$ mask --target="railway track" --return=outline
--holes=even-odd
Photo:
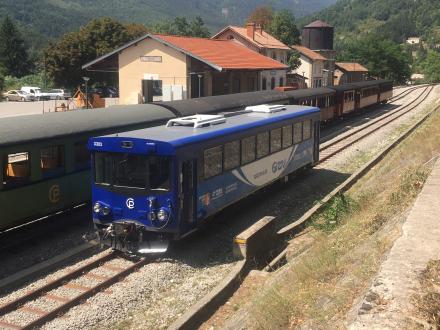
[[[100,292],[106,293],[106,289],[115,283],[119,281],[148,262],[148,258],[129,258],[119,253],[113,251],[104,254],[96,259],[57,278],[34,290],[32,290],[7,303],[0,307],[0,328],[9,329],[33,329],[61,316],[71,308],[80,304],[97,293]],[[119,265],[114,265],[116,261]]]
[[[374,120],[373,120],[362,126],[338,137],[321,145],[320,150],[320,156],[319,163],[322,163],[359,141],[365,138],[381,128],[386,126],[392,122],[413,110],[423,102],[424,102],[435,87],[431,85],[426,87],[419,96],[410,102]]]
[[[394,102],[399,100],[403,98],[409,94],[413,91],[422,88],[427,87],[426,85],[422,85],[420,86],[415,86],[407,89],[395,95],[394,94],[392,98],[390,98],[389,102]]]

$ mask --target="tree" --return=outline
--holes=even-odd
[[[377,77],[385,79],[390,79],[397,83],[405,83],[410,77],[411,70],[409,64],[409,57],[401,46],[388,39],[385,39],[376,35],[371,35],[357,40],[351,40],[346,42],[341,46],[343,50],[338,54],[338,61],[355,61],[360,62],[367,67],[371,76]]]
[[[429,82],[440,82],[440,53],[436,51],[429,51],[426,59],[422,63],[422,72],[423,72],[425,76],[425,80]]]
[[[135,39],[140,37],[148,33],[149,31],[145,25],[134,23],[128,23],[130,24],[126,24],[125,27],[127,33],[131,39]]]
[[[210,34],[208,29],[205,27],[203,19],[199,16],[197,16],[190,22],[184,17],[177,17],[172,20],[165,21],[159,22],[153,25],[152,29],[155,33],[159,33],[173,35],[189,36],[198,37],[209,37]]]
[[[46,69],[49,75],[57,86],[74,87],[81,83],[83,74],[81,66],[97,58],[146,33],[146,29],[131,24],[127,26],[111,18],[92,19],[87,25],[82,27],[77,31],[66,34],[56,42],[49,44],[45,51],[46,65]],[[97,73],[87,73],[95,80],[105,80],[107,76]]]
[[[300,33],[295,23],[294,17],[291,11],[287,10],[282,10],[275,13],[271,22],[268,29],[269,33],[285,44],[289,46],[300,43],[299,42]]]
[[[31,68],[31,63],[30,63],[26,47],[23,39],[13,21],[6,15],[0,26],[0,64],[4,69],[6,74],[16,77],[20,77],[29,73]]]
[[[192,20],[190,24],[191,35],[195,37],[199,37],[206,38],[210,37],[210,34],[208,29],[204,26],[204,22],[202,18],[200,16],[196,16],[195,19]]]
[[[296,51],[291,51],[288,55],[288,64],[290,68],[291,71],[296,70],[299,66],[300,68],[301,62],[300,57],[300,53]]]
[[[252,23],[259,24],[264,30],[268,28],[270,26],[273,16],[273,12],[271,8],[266,6],[260,6],[256,8],[255,8],[249,16],[246,21],[246,23]]]

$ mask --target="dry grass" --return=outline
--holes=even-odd
[[[428,324],[434,329],[440,329],[440,260],[434,260],[429,262],[428,266],[423,273],[420,279],[422,290],[418,295],[414,297],[414,304],[416,308],[416,318]]]
[[[394,241],[400,234],[400,226],[405,213],[413,203],[431,169],[423,164],[440,152],[440,114],[436,113],[420,128],[391,153],[372,171],[352,188],[344,198],[333,201],[314,221],[319,233],[316,243],[307,254],[285,267],[275,284],[265,289],[253,299],[250,309],[252,324],[247,325],[251,328],[272,329],[294,328],[300,326],[326,329],[343,328],[346,315],[356,298],[366,289],[381,263],[383,256],[389,249]]]

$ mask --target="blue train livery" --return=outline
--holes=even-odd
[[[312,166],[319,160],[320,110],[315,107],[288,105],[260,105],[246,108],[242,111],[220,115],[197,115],[172,119],[166,125],[93,138],[89,139],[89,148],[92,152],[93,168],[93,220],[102,243],[116,249],[134,253],[165,252],[170,241],[179,239],[194,231],[210,217],[226,207],[242,199],[274,181],[284,178],[301,168]]]

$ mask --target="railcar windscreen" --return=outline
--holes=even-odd
[[[111,153],[97,152],[94,157],[95,183],[110,186],[143,189],[147,189],[153,191],[170,191],[170,160],[168,157],[156,156],[152,156],[124,153]]]

